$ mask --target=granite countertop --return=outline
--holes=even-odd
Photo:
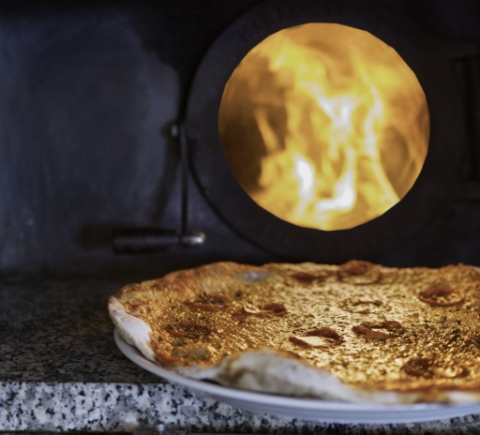
[[[274,433],[405,434],[460,434],[480,431],[480,415],[416,424],[354,424],[350,425],[308,421],[248,412],[206,397],[201,397],[179,386],[171,384],[141,369],[127,359],[117,348],[113,339],[113,326],[108,316],[106,307],[108,296],[125,283],[120,280],[24,277],[9,275],[0,277],[0,432],[131,432],[140,427],[152,427],[162,421],[168,428],[194,432],[253,433]]]

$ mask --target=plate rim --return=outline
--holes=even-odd
[[[480,403],[448,404],[428,403],[406,404],[381,404],[334,401],[328,401],[319,399],[284,396],[252,391],[236,389],[195,379],[189,378],[166,369],[147,359],[133,346],[128,344],[114,328],[114,341],[121,352],[135,364],[158,377],[187,389],[207,395],[216,400],[241,408],[251,410],[242,406],[238,402],[251,402],[269,407],[270,411],[260,411],[283,417],[288,417],[319,421],[343,423],[397,423],[422,422],[463,416],[480,411]],[[353,415],[336,418],[333,414],[330,418],[323,416],[298,417],[295,411],[299,411],[303,414],[316,412],[353,413],[382,413],[391,415],[385,417],[379,416],[373,419],[368,419],[366,414],[357,418]],[[442,414],[447,410],[452,411],[445,418]],[[286,409],[290,411],[289,415],[281,411]],[[274,407],[278,412],[272,411]]]

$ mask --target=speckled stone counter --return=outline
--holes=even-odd
[[[117,348],[113,339],[113,328],[106,310],[108,296],[125,283],[94,279],[43,279],[10,275],[1,277],[0,286],[0,432],[131,432],[140,426],[152,426],[162,421],[169,428],[195,432],[251,433],[400,434],[435,434],[480,433],[480,419],[478,415],[419,424],[347,425],[305,421],[248,412],[194,394],[178,386],[170,384],[144,371],[128,360]]]

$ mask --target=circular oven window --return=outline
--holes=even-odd
[[[415,183],[426,159],[430,132],[429,110],[424,92],[415,74],[394,49],[370,33],[349,26],[331,23],[310,23],[287,28],[270,35],[248,52],[229,78],[222,95],[218,117],[220,142],[231,170],[246,193],[261,207],[284,221],[303,227],[332,231],[352,228],[379,217],[401,200]]]

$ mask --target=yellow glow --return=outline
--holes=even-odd
[[[343,25],[318,23],[298,26],[273,34],[250,51],[233,73],[225,88],[219,115],[219,127],[222,146],[231,168],[241,185],[256,203],[280,218],[300,226],[329,230],[351,228],[381,215],[403,198],[418,177],[426,156],[429,136],[429,117],[425,95],[414,73],[393,49],[369,33]]]

